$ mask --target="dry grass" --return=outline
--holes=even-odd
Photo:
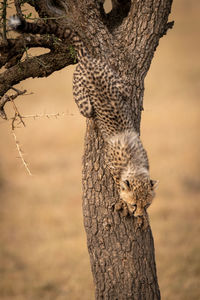
[[[72,67],[56,73],[47,79],[28,80],[20,86],[34,92],[34,95],[22,97],[15,102],[23,114],[48,113],[67,111],[75,115],[48,119],[43,118],[36,121],[27,118],[26,127],[17,129],[16,134],[25,153],[25,157],[34,176],[29,178],[20,160],[16,159],[17,150],[7,122],[0,121],[0,133],[1,139],[0,154],[1,158],[0,171],[1,206],[0,211],[0,300],[71,299],[94,299],[93,286],[82,221],[81,202],[81,157],[83,150],[85,123],[72,100],[71,83]],[[149,154],[152,177],[161,181],[155,201],[149,210],[155,243],[159,281],[163,300],[200,300],[200,243],[199,239],[200,225],[200,209],[199,205],[200,193],[199,122],[199,86],[200,64],[199,57],[200,47],[198,27],[200,26],[199,12],[200,5],[197,1],[175,0],[172,17],[176,22],[174,29],[161,42],[147,77],[142,125],[142,138]],[[7,108],[11,116],[11,108]]]

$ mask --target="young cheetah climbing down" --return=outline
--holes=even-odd
[[[101,135],[105,142],[105,147],[104,151],[105,161],[117,185],[119,192],[122,201],[116,205],[116,209],[127,208],[129,213],[135,216],[142,216],[146,214],[146,209],[151,203],[154,197],[155,181],[150,180],[149,171],[149,167],[147,155],[145,150],[138,135],[135,131],[128,99],[131,92],[126,79],[118,75],[106,62],[91,56],[77,35],[67,28],[64,28],[62,32],[58,32],[56,25],[55,27],[44,24],[42,26],[34,23],[29,23],[24,20],[14,16],[10,20],[10,26],[16,31],[42,34],[47,33],[53,33],[63,39],[71,39],[73,45],[77,51],[78,63],[75,70],[73,78],[73,93],[75,101],[82,115],[88,118],[93,118]]]
[[[73,85],[74,97],[81,113],[86,117],[93,118],[105,142],[104,152],[105,162],[109,168],[117,185],[120,197],[122,201],[116,205],[116,210],[124,209],[124,215],[127,211],[135,216],[142,216],[146,214],[146,210],[151,203],[155,195],[155,190],[156,182],[150,179],[148,158],[145,150],[138,135],[135,131],[129,105],[127,100],[130,93],[125,80],[117,75],[105,62],[92,58],[87,53],[80,61],[74,73]],[[127,204],[125,207],[123,201]]]

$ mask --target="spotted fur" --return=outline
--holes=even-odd
[[[137,216],[146,216],[146,209],[151,203],[154,197],[155,182],[150,179],[148,158],[145,150],[138,135],[135,131],[128,100],[130,93],[130,89],[126,86],[127,82],[117,74],[104,62],[90,57],[87,55],[80,60],[74,74],[73,87],[74,97],[80,111],[85,117],[94,118],[100,132],[105,142],[104,155],[106,164],[109,168],[117,185],[119,191],[120,197],[122,201],[115,206],[117,210],[122,210],[125,215],[128,213]]]

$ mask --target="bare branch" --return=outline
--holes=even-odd
[[[27,163],[24,158],[23,152],[20,146],[19,141],[18,141],[15,133],[13,129],[12,132],[12,133],[16,146],[19,156],[20,160],[21,158],[22,163],[24,166],[29,175],[32,176],[32,174],[29,168]]]
[[[15,116],[11,119],[13,119],[12,122],[12,130],[16,129],[15,128],[15,122],[19,120],[20,123],[25,127],[26,127],[25,122],[24,123],[23,118],[20,113],[13,99],[10,99],[13,105],[14,110],[15,112]]]
[[[79,114],[76,114],[68,112],[59,112],[57,113],[39,113],[35,114],[25,115],[20,114],[20,118],[21,120],[28,119],[32,119],[36,120],[42,118],[46,118],[48,119],[53,118],[58,119],[60,117],[71,116],[75,116]],[[15,120],[15,115],[14,117],[12,117],[6,120],[10,121],[11,119],[12,123],[14,118]]]
[[[50,19],[46,18],[48,15],[48,9],[47,8],[49,1],[35,1],[31,2],[42,17],[45,17],[45,20],[41,21],[41,24],[36,25],[35,28],[41,29],[43,23],[45,28],[49,28],[49,31],[45,32],[45,29],[43,35],[40,34],[40,30],[35,32],[38,35],[28,34],[22,34],[14,39],[2,40],[0,43],[0,67],[4,66],[6,70],[0,74],[0,98],[0,114],[2,118],[6,119],[6,115],[4,109],[4,104],[10,100],[9,96],[5,94],[12,86],[29,77],[46,77],[53,73],[54,71],[59,70],[71,64],[75,63],[74,59],[71,55],[70,50],[70,42],[65,35],[65,30],[61,19],[56,14]],[[25,60],[21,61],[21,60],[25,52],[27,55],[27,50],[35,47],[40,47],[50,49],[50,52],[34,57],[26,56]],[[17,13],[20,18],[24,22],[21,6],[21,1],[15,0],[15,5]],[[63,41],[53,35],[54,31],[61,35],[64,34]],[[53,9],[50,14],[53,16]],[[52,28],[56,29],[52,32]],[[29,3],[29,1],[22,1],[25,2]]]
[[[57,119],[58,117],[69,116],[73,116],[77,115],[73,113],[63,112],[59,113],[59,112],[57,113],[43,113],[39,114],[27,115],[21,115],[22,119],[24,119],[31,118],[35,120],[41,118],[55,118]]]
[[[1,95],[0,104],[0,116],[5,119],[7,119],[4,109],[4,105],[9,101],[16,98],[21,93],[18,93],[14,96],[9,96],[4,94],[14,85],[29,77],[46,77],[53,73],[54,71],[59,70],[69,65],[74,64],[74,58],[70,55],[69,50],[69,45],[63,43],[61,48],[57,49],[57,45],[55,43],[55,50],[48,53],[37,56],[32,58],[28,57],[23,61],[16,64],[11,65],[11,59],[17,57],[17,49],[23,49],[19,47],[23,45],[23,39],[19,39],[15,45],[15,40],[10,40],[9,42],[11,46],[13,42],[13,50],[9,55],[12,57],[10,58],[3,58],[10,63],[11,67],[0,74],[0,97]],[[49,47],[53,47],[53,43],[46,37],[28,36],[28,45],[33,46],[40,46],[41,44]],[[57,44],[60,45],[60,43]]]
[[[6,114],[4,110],[4,106],[9,100],[10,102],[10,98],[6,95],[4,95],[0,100],[0,114],[1,118],[2,118],[6,120],[7,120],[7,118]]]
[[[27,58],[25,61],[21,62],[0,74],[0,96],[3,96],[10,88],[12,86],[27,78],[31,77],[35,78],[36,77],[46,77],[53,73],[54,71],[59,70],[69,65],[74,64],[74,60],[68,52],[68,46],[64,45],[60,52],[51,52],[31,58]]]
[[[52,49],[50,50],[55,50],[59,47],[61,43],[60,42],[56,37],[49,35],[38,36],[29,34],[29,35],[20,36],[16,39],[8,39],[6,43],[2,42],[0,45],[0,51],[1,55],[0,60],[0,66],[1,68],[4,64],[6,68],[9,68],[19,62],[25,52],[30,48],[34,48],[38,47]]]

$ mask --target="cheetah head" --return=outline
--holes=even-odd
[[[120,198],[127,204],[128,208],[130,214],[134,214],[134,216],[138,217],[144,215],[146,210],[150,205],[155,195],[155,189],[158,183],[158,182],[150,179],[149,176],[146,176],[142,175],[144,176],[139,176],[131,178],[123,179],[120,183]]]

